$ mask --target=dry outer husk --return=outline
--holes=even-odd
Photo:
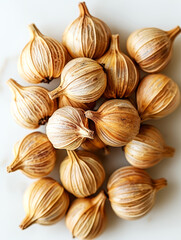
[[[66,190],[73,194],[75,196],[81,198],[89,196],[95,193],[98,189],[103,183],[105,178],[105,171],[98,157],[94,154],[90,152],[86,151],[82,151],[78,150],[79,151],[67,151],[68,156],[63,160],[60,166],[60,178],[62,183]]]
[[[104,229],[106,220],[105,213],[105,205],[106,197],[103,191],[93,198],[76,199],[72,204],[66,216],[66,225],[72,234],[73,238],[75,237],[79,239],[93,239],[100,235]]]
[[[164,140],[159,130],[155,127],[151,125],[145,125],[147,124],[140,126],[140,130],[138,135],[124,147],[125,156],[128,162],[135,167],[144,169],[149,168],[156,165],[157,164],[164,158],[169,157],[173,157],[175,150],[175,149],[171,147],[166,145]]]
[[[104,94],[106,98],[124,98],[128,97],[133,93],[137,86],[139,81],[139,73],[135,65],[131,59],[122,52],[121,51],[119,45],[119,36],[118,34],[116,35],[112,35],[111,43],[109,49],[102,57],[97,60],[99,63],[103,64],[106,70],[107,76],[107,87]]]
[[[48,92],[45,88],[37,86],[32,86],[24,87],[19,84],[14,80],[10,79],[6,82],[9,86],[13,93],[13,100],[11,106],[11,111],[14,118],[17,123],[21,126],[25,128],[31,129],[35,129],[39,127],[40,125],[44,125],[48,120],[49,118],[57,108],[57,103],[53,100],[51,100],[48,94]]]
[[[9,172],[13,172],[17,170],[21,170],[24,174],[31,178],[38,178],[43,177],[49,174],[53,169],[55,165],[56,157],[56,153],[54,148],[50,141],[48,139],[46,135],[40,132],[33,132],[24,137],[21,141],[17,142],[14,147],[14,153],[15,157],[12,163],[7,167],[7,171]]]
[[[158,72],[162,70],[166,67],[170,60],[172,55],[172,47],[174,39],[181,33],[181,29],[178,25],[177,27],[169,31],[164,31],[160,29],[156,28],[146,28],[140,29],[132,33],[129,37],[127,41],[127,49],[130,55],[139,65],[142,70],[149,73],[154,73]]]
[[[66,29],[64,32],[63,37],[63,43],[66,47],[68,51],[73,58],[82,57],[94,58],[95,59],[101,57],[107,49],[109,45],[111,34],[111,32],[109,28],[104,22],[99,19],[92,16],[89,12],[85,3],[86,2],[80,2],[79,5],[79,9],[80,13],[79,17],[72,22]]]
[[[42,82],[49,83],[53,79],[59,77],[68,59],[68,54],[65,48],[61,43],[54,39],[43,35],[34,24],[30,24],[29,29],[31,34],[31,38],[30,42],[26,45],[22,51],[19,59],[18,68],[19,72],[23,79],[30,83],[37,84]]]
[[[161,74],[151,74],[143,78],[138,87],[136,95],[138,112],[143,122],[144,121],[150,119],[159,119],[164,117],[172,113],[179,106],[180,102],[180,91],[178,85],[170,78],[165,75]]]
[[[104,92],[107,84],[107,77],[102,66],[94,60],[87,58],[77,58],[70,61],[66,65],[62,72],[60,85],[55,89],[49,93],[50,98],[54,99],[58,97],[62,97],[64,95],[74,102],[86,103],[90,103],[94,102],[99,99]]]
[[[59,108],[66,106],[71,106],[76,108],[80,108],[84,110],[86,110],[93,109],[96,103],[97,102],[87,103],[77,102],[70,99],[65,95],[61,95],[58,99],[58,104]]]
[[[139,218],[143,216],[153,207],[157,191],[165,187],[167,183],[166,179],[162,178],[155,180],[151,179],[147,172],[146,173],[143,169],[139,169],[132,166],[126,166],[128,167],[123,167],[115,171],[110,177],[107,185],[109,198],[110,203],[113,210],[118,217],[128,220],[133,220]]]
[[[130,141],[138,134],[140,126],[140,119],[137,111],[134,107],[128,100],[118,99],[114,99],[105,102],[101,105],[97,111],[90,111],[90,110],[85,112],[85,116],[90,119],[95,123],[96,131],[99,137],[106,145],[116,147],[120,147],[125,145]]]
[[[66,212],[68,208],[69,204],[69,197],[62,186],[57,182],[51,178],[46,177],[46,178],[39,179],[39,180],[31,184],[29,188],[26,191],[24,197],[24,207],[26,214],[26,216],[20,225],[20,228],[23,230],[31,225],[31,224],[36,223],[44,225],[50,225],[55,223],[61,219],[62,219]]]
[[[60,149],[74,150],[78,148],[83,142],[87,138],[91,138],[92,140],[94,132],[88,128],[88,120],[84,115],[84,110],[83,110],[79,108],[74,108],[70,106],[66,106],[61,108],[60,108],[56,111],[55,112],[49,120],[47,125],[46,128],[46,132],[49,139],[55,148]]]

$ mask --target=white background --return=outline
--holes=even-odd
[[[78,16],[78,1],[43,0],[39,1],[38,0],[24,1],[26,0],[6,1],[0,0],[0,84],[0,107],[1,111],[0,118],[0,216],[0,240],[37,240],[41,239],[48,240],[68,240],[72,239],[71,235],[66,228],[63,220],[54,225],[45,227],[37,224],[33,225],[26,230],[22,231],[18,227],[25,215],[22,203],[23,193],[27,187],[33,180],[27,178],[19,171],[15,173],[7,174],[6,167],[13,158],[12,149],[15,142],[23,137],[32,131],[23,129],[15,123],[10,113],[10,109],[11,93],[5,83],[10,77],[14,78],[22,84],[27,85],[19,76],[17,70],[17,62],[18,56],[24,46],[29,40],[29,33],[26,25],[34,22],[43,33],[60,40],[65,27]],[[107,216],[107,227],[104,232],[98,239],[107,239],[115,240],[120,239],[129,240],[133,239],[146,240],[159,240],[161,239],[168,240],[172,239],[177,240],[181,240],[181,147],[181,106],[171,115],[158,121],[151,122],[160,129],[164,137],[167,144],[176,148],[176,153],[173,159],[165,159],[158,165],[148,171],[153,178],[165,177],[168,181],[168,187],[158,193],[155,205],[151,212],[141,219],[134,221],[128,221],[122,220],[115,216],[110,207],[108,201],[106,206]],[[87,4],[90,11],[94,16],[98,17],[107,23],[110,27],[113,33],[120,33],[120,48],[126,53],[126,40],[130,33],[137,29],[145,27],[157,27],[168,31],[177,25],[181,25],[181,1],[177,0],[151,0],[147,1],[143,0],[132,1],[128,0],[123,1],[109,0],[86,0]],[[173,57],[170,63],[163,72],[176,81],[181,89],[181,34],[174,43]],[[116,169],[126,164],[123,154],[121,149],[112,149],[110,156],[102,158],[107,173],[107,177]],[[56,168],[51,175],[58,180],[59,164],[65,155],[65,151],[59,151]],[[51,86],[43,85],[52,89],[59,84],[59,80],[55,80]],[[44,127],[39,129],[44,131]]]

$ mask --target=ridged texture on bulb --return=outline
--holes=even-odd
[[[139,65],[142,70],[146,72],[153,73],[160,71],[165,68],[169,61],[170,61],[172,54],[172,48],[173,42],[176,36],[180,33],[181,33],[181,29],[178,25],[177,27],[169,31],[164,31],[160,29],[156,28],[144,28],[136,31],[132,33],[129,37],[127,41],[127,49],[130,55]]]
[[[133,106],[128,100],[116,99],[112,100],[110,100],[102,104],[97,111],[98,112],[93,111],[89,111],[91,110],[85,112],[85,116],[90,119],[95,123],[96,131],[100,139],[107,145],[115,147],[120,147],[125,145],[130,141],[138,134],[140,126],[140,119],[137,111]]]
[[[45,88],[41,87],[35,86],[24,87],[18,84],[15,80],[11,79],[10,78],[7,82],[7,83],[12,91],[13,93],[13,101],[11,106],[12,114],[16,122],[21,126],[25,128],[31,129],[35,129],[39,127],[40,125],[44,125],[48,120],[48,119],[53,113],[56,110],[57,106],[56,102],[50,99],[48,92]]]
[[[119,44],[119,35],[112,35],[111,44],[109,49],[101,58],[97,60],[99,63],[103,64],[106,70],[107,74],[107,87],[104,94],[106,98],[121,98],[130,96],[133,92],[137,86],[139,81],[139,73],[135,65],[131,59],[123,53],[120,51]]]
[[[66,47],[71,56],[74,58],[80,57],[97,58],[101,57],[107,49],[109,45],[111,34],[111,32],[108,26],[103,22],[99,19],[92,16],[90,14],[86,6],[85,2],[84,2],[79,3],[80,16],[69,25],[66,29],[63,35],[63,43]]]
[[[91,120],[89,124],[90,129],[94,131],[94,138],[92,139],[86,139],[81,145],[81,147],[85,150],[93,152],[96,152],[100,150],[104,150],[104,154],[106,155],[109,154],[109,150],[107,145],[99,138],[96,132],[95,125]]]
[[[65,66],[65,67],[62,72],[60,86],[55,89],[49,93],[49,94],[52,99],[63,96],[64,95],[73,101],[83,103],[91,103],[99,99],[104,92],[107,84],[107,77],[102,66],[94,60],[87,58],[77,58],[72,60]]]
[[[96,152],[100,150],[104,150],[105,155],[109,154],[109,151],[107,145],[105,144],[104,143],[98,136],[98,135],[94,133],[94,138],[92,139],[86,139],[86,141],[84,141],[81,145],[81,147],[85,150],[93,152]]]
[[[146,76],[141,82],[137,90],[137,95],[136,93],[138,111],[143,122],[144,121],[150,119],[157,119],[162,118],[168,115],[174,111],[178,106],[180,103],[180,91],[178,85],[170,78],[162,74],[153,74]]]
[[[88,126],[88,120],[84,115],[84,110],[83,110],[79,108],[74,108],[70,106],[66,106],[59,109],[55,111],[53,115],[49,119],[46,129],[47,135],[50,141],[56,149],[61,149],[74,150],[79,147],[86,138],[93,138],[93,134],[94,132],[89,129]]]
[[[110,201],[113,210],[118,217],[128,220],[133,220],[139,218],[143,216],[153,207],[157,191],[165,187],[167,183],[166,179],[162,178],[155,180],[151,179],[149,175],[143,169],[139,169],[132,166],[123,167],[114,172],[109,179],[107,188],[108,188],[109,201]]]
[[[93,198],[77,199],[73,202],[66,216],[66,225],[72,234],[72,236],[82,240],[87,239],[93,239],[100,235],[104,229],[106,221],[105,210],[105,205],[106,197],[103,191]]]
[[[63,161],[60,166],[60,178],[64,188],[75,196],[81,198],[89,196],[95,193],[101,185],[102,185],[105,178],[105,172],[103,167],[97,156],[90,152],[84,151],[67,151],[68,155]]]
[[[59,108],[66,106],[71,106],[76,108],[80,108],[84,110],[86,110],[93,109],[96,103],[97,102],[90,103],[86,103],[76,102],[70,99],[65,95],[61,95],[63,96],[60,96],[58,100],[59,104],[58,103]]]
[[[153,126],[149,125],[142,125],[139,133],[136,137],[125,146],[124,150],[127,161],[132,165],[136,167],[144,169],[149,168],[155,165],[160,162],[163,158],[168,157],[173,157],[175,151],[174,148],[167,146],[159,130]]]
[[[24,174],[31,178],[38,178],[43,177],[49,174],[53,169],[55,165],[56,158],[56,154],[55,150],[46,135],[40,132],[34,132],[30,134],[29,134],[15,145],[14,149],[14,153],[15,157],[12,163],[7,167],[7,171],[9,172],[13,172],[17,170],[21,170]]]
[[[68,53],[62,44],[56,40],[52,38],[43,35],[37,28],[33,23],[29,27],[31,35],[31,39],[29,43],[25,46],[21,53],[19,60],[18,67],[19,72],[23,79],[30,83],[37,84],[42,82],[49,83],[53,79],[59,77],[66,62],[68,57]]]
[[[24,197],[24,207],[26,214],[26,216],[20,225],[20,228],[23,230],[30,226],[31,224],[36,223],[44,225],[50,225],[55,223],[64,217],[69,205],[69,197],[62,186],[57,182],[51,178],[43,178],[39,180],[30,185],[28,189],[26,191]]]

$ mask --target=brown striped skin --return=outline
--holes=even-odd
[[[53,113],[56,110],[57,106],[56,102],[50,99],[48,93],[48,92],[45,88],[36,86],[23,87],[14,80],[10,78],[7,82],[7,83],[12,91],[13,93],[13,100],[11,106],[11,108],[12,114],[16,122],[21,126],[25,128],[31,129],[35,129],[39,127],[40,125],[44,125],[48,120],[48,119]]]
[[[165,187],[167,183],[166,179],[162,178],[156,180],[152,180],[148,174],[148,173],[141,169],[136,168],[132,166],[126,166],[128,167],[123,167],[115,171],[110,177],[107,185],[109,198],[113,211],[121,218],[128,220],[133,220],[139,218],[143,216],[153,207],[155,199],[156,192],[161,189]]]
[[[101,57],[107,49],[109,45],[111,34],[111,32],[109,28],[104,22],[99,19],[92,16],[90,14],[84,1],[79,3],[80,16],[71,23],[66,29],[63,35],[63,43],[72,57],[74,58],[81,57],[86,57],[95,59]]]
[[[92,139],[86,139],[86,141],[81,144],[81,147],[85,150],[93,152],[97,152],[97,151],[102,149],[103,151],[104,149],[104,153],[105,155],[109,154],[109,151],[106,145],[107,144],[104,144],[102,140],[98,137],[98,136],[94,131],[94,138]]]
[[[77,102],[70,99],[65,95],[61,95],[58,99],[58,104],[59,108],[66,106],[71,106],[76,108],[80,108],[84,110],[86,110],[93,109],[96,104],[96,102],[88,103],[87,104],[85,103]]]
[[[105,171],[102,164],[97,156],[90,152],[86,151],[82,151],[78,150],[79,151],[67,151],[68,156],[63,160],[60,166],[60,178],[63,185],[66,190],[71,193],[75,196],[79,198],[81,198],[89,196],[95,193],[98,189],[103,183],[105,178]]]
[[[143,122],[144,121],[150,119],[159,119],[164,117],[172,113],[177,108],[180,103],[180,91],[178,85],[170,78],[165,75],[161,74],[151,74],[143,78],[138,87],[136,95],[138,111],[140,116]]]
[[[81,146],[84,150],[92,152],[96,152],[102,149],[105,155],[109,154],[109,150],[107,145],[103,143],[103,142],[98,136],[96,132],[95,125],[91,120],[89,123],[89,128],[94,131],[94,138],[92,139],[86,139],[81,145]]]
[[[64,95],[74,102],[83,103],[92,103],[100,98],[104,92],[106,88],[107,82],[107,77],[102,66],[94,60],[89,58],[81,57],[83,58],[77,58],[72,60],[67,63],[62,72],[60,85],[55,89],[49,93],[50,98],[53,99],[60,97]]]
[[[23,230],[30,226],[31,224],[36,223],[44,225],[49,225],[53,224],[57,222],[64,217],[69,205],[69,196],[61,185],[53,179],[49,177],[44,178],[40,179],[39,180],[31,184],[24,194],[24,200],[23,198],[24,207],[26,214],[26,216],[20,225],[20,228]]]
[[[173,42],[176,36],[180,33],[181,33],[181,29],[178,25],[177,27],[169,31],[164,31],[160,29],[156,28],[146,28],[140,29],[132,33],[129,37],[127,41],[127,49],[130,55],[139,65],[142,70],[149,73],[155,73],[164,69],[167,65],[171,58],[172,54],[172,48]]]
[[[103,232],[105,225],[106,222],[105,207],[106,196],[103,191],[93,198],[89,198],[77,199],[73,202],[66,216],[66,225],[72,234],[73,238],[76,237],[76,238],[84,240],[85,239],[89,240],[93,239],[97,237]]]
[[[67,61],[68,55],[67,51],[61,43],[54,39],[43,35],[34,24],[30,24],[29,29],[31,34],[31,38],[30,42],[26,45],[22,51],[19,59],[18,68],[19,72],[23,79],[30,83],[37,84],[42,82],[49,83],[52,79],[60,77],[61,71],[62,73],[63,68]]]
[[[124,147],[125,156],[128,162],[135,167],[143,169],[149,168],[156,165],[157,164],[164,158],[169,157],[173,157],[175,151],[174,148],[167,146],[159,130],[155,127],[154,126],[145,124],[140,127],[140,130],[138,135]]]
[[[116,35],[112,35],[112,37],[110,47],[108,51],[100,58],[97,61],[102,64],[106,70],[107,76],[107,86],[104,94],[106,98],[118,98],[129,97],[134,91],[138,84],[139,80],[139,73],[136,67],[133,62],[130,58],[120,51],[119,44],[119,36],[118,34]]]
[[[79,108],[74,108],[70,106],[67,106],[60,108],[54,112],[54,114],[50,117],[46,128],[46,132],[49,139],[55,148],[60,149],[74,150],[78,148],[86,138],[88,138],[92,139],[93,137],[94,132],[88,128],[88,120],[85,116],[84,114],[84,110],[83,110]]]
[[[12,163],[7,167],[7,171],[9,172],[13,172],[17,170],[21,170],[25,175],[31,178],[38,178],[43,177],[49,174],[53,169],[55,165],[56,157],[56,153],[51,143],[48,139],[46,135],[40,132],[34,132],[30,134],[29,134],[16,144],[15,143],[14,152],[15,157]]]
[[[134,107],[128,100],[118,99],[114,99],[105,102],[101,105],[97,111],[90,111],[90,110],[85,112],[85,116],[90,119],[95,123],[96,132],[98,136],[106,145],[116,147],[120,147],[125,145],[130,141],[138,134],[140,126],[140,118],[137,111]]]

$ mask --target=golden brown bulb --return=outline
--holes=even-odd
[[[56,102],[50,99],[48,92],[45,88],[37,86],[34,86],[24,87],[19,84],[14,80],[10,78],[7,82],[7,83],[12,91],[13,93],[13,100],[11,106],[12,114],[16,122],[21,126],[25,128],[32,129],[38,128],[40,125],[44,125],[48,120],[48,119],[53,113],[56,110],[57,106]]]
[[[20,228],[23,230],[30,226],[31,224],[36,223],[44,225],[50,225],[55,223],[64,217],[69,205],[69,197],[62,186],[57,182],[51,178],[46,177],[46,178],[39,179],[39,180],[31,184],[24,194],[24,207],[26,214],[26,216],[20,225]]]
[[[169,31],[164,31],[160,29],[156,28],[144,28],[136,31],[132,33],[129,37],[127,41],[127,49],[130,55],[139,65],[142,70],[149,73],[153,73],[158,72],[164,69],[170,60],[172,55],[172,48],[173,42],[176,36],[180,33],[181,33],[181,29],[178,25],[177,27]]]
[[[105,67],[107,75],[107,86],[104,94],[106,98],[125,98],[129,96],[133,93],[137,86],[139,81],[139,73],[135,65],[131,59],[123,53],[121,51],[119,45],[119,36],[118,34],[116,35],[112,35],[111,43],[109,49],[102,57],[97,60],[100,63]]]
[[[138,111],[140,116],[143,122],[144,121],[150,119],[159,119],[164,117],[172,113],[177,108],[180,103],[180,91],[178,85],[170,78],[165,75],[161,74],[150,74],[145,77],[140,83],[138,87],[136,95]]]
[[[167,183],[166,179],[162,178],[155,180],[151,179],[147,172],[141,169],[136,168],[132,166],[126,166],[128,167],[123,167],[115,171],[110,177],[107,185],[109,198],[112,208],[116,215],[121,218],[128,220],[133,220],[139,218],[143,216],[153,207],[157,191],[165,187]]]
[[[52,143],[55,148],[60,149],[74,150],[78,148],[86,138],[93,138],[93,136],[94,132],[88,128],[88,120],[84,115],[84,110],[83,110],[79,108],[74,108],[70,106],[66,106],[58,109],[54,113],[50,118],[47,125],[46,130],[47,135],[51,143]]]
[[[115,100],[110,100],[103,103],[96,112],[94,111],[89,111],[91,110],[85,112],[85,116],[93,121],[95,124],[96,131],[99,137],[106,145],[116,147],[120,147],[127,144],[130,141],[138,134],[140,126],[140,119],[137,111],[131,103],[127,100],[117,99],[113,99]]]
[[[7,171],[9,172],[13,172],[17,170],[21,170],[24,174],[31,178],[38,178],[43,177],[49,174],[53,169],[55,165],[56,158],[56,154],[55,150],[46,135],[40,132],[34,132],[30,134],[29,134],[16,144],[15,143],[14,152],[15,157],[12,163],[7,167]]]
[[[171,147],[166,145],[164,140],[159,130],[155,127],[151,125],[145,125],[147,124],[140,126],[140,130],[138,135],[124,147],[125,156],[129,163],[134,166],[140,168],[144,169],[149,168],[155,165],[160,162],[163,158],[168,157],[173,157],[175,150]]]
[[[79,3],[80,16],[71,23],[66,29],[63,35],[63,43],[66,47],[68,51],[73,58],[82,57],[94,58],[95,59],[101,57],[107,49],[109,45],[111,34],[111,32],[109,28],[104,22],[99,19],[92,16],[90,14],[84,1]]]
[[[31,39],[27,45],[26,45],[22,51],[19,59],[18,68],[19,72],[23,79],[31,83],[35,84],[43,82],[48,83],[53,79],[59,77],[66,62],[68,57],[68,53],[62,44],[56,40],[52,38],[43,35],[34,24],[30,24],[29,28],[31,35]]]
[[[106,197],[103,191],[93,198],[76,199],[72,204],[66,216],[66,225],[72,234],[73,238],[75,237],[82,240],[87,239],[93,239],[100,235],[104,229],[106,220],[105,211],[105,205]]]
[[[65,67],[62,72],[60,85],[55,89],[53,91],[49,92],[49,96],[53,99],[57,98],[58,97],[63,97],[64,95],[69,99],[74,102],[85,103],[90,103],[94,102],[99,99],[104,92],[107,84],[107,77],[102,66],[94,60],[87,58],[77,58],[70,61],[69,62]]]
[[[105,172],[103,167],[98,157],[92,153],[87,151],[81,151],[77,150],[79,151],[67,151],[68,156],[63,160],[60,166],[60,178],[62,183],[66,190],[73,194],[75,196],[80,198],[89,196],[95,193],[101,185],[102,185],[105,178]]]
[[[61,95],[58,99],[58,104],[59,108],[66,106],[71,106],[76,108],[80,108],[84,110],[86,110],[93,109],[96,103],[97,102],[87,103],[77,102],[70,99],[65,95]]]

